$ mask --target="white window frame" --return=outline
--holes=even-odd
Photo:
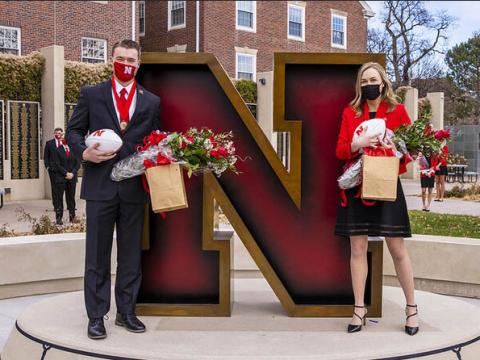
[[[139,22],[140,24],[140,19],[141,11],[140,11],[142,4],[143,6],[143,23],[144,27],[143,31],[144,32],[140,31],[140,25],[139,28],[139,36],[144,36],[145,34],[146,24],[145,1],[139,1]]]
[[[235,57],[235,79],[238,80],[243,80],[238,78],[238,66],[239,60],[238,62],[239,55],[248,57],[253,58],[253,70],[252,81],[256,81],[256,58],[256,54],[241,52],[237,51]]]
[[[331,23],[330,21],[331,27],[331,47],[336,48],[343,49],[347,49],[347,16],[338,14],[339,13],[332,12],[331,17]],[[334,34],[333,22],[335,17],[338,18],[342,19],[344,24],[344,44],[342,45],[333,42],[333,32]]]
[[[238,1],[235,1],[236,5],[235,14],[235,21],[236,29],[239,30],[251,32],[257,33],[256,32],[257,25],[256,27],[257,19],[257,1],[252,1],[253,5],[253,16],[252,23],[253,21],[253,26],[252,28],[241,25],[238,24],[238,10],[239,12],[238,5]]]
[[[82,63],[84,58],[83,53],[83,41],[84,39],[91,40],[104,41],[105,43],[104,59],[104,63],[108,62],[107,61],[108,44],[106,39],[95,38],[91,37],[82,37],[81,40],[81,58],[80,60]],[[87,61],[86,63],[88,63]]]
[[[21,28],[8,26],[0,25],[0,27],[6,29],[10,29],[17,30],[18,34],[18,54],[16,55],[20,56],[22,53],[21,48],[22,50],[21,41]]]
[[[168,26],[168,31],[173,30],[184,28],[186,27],[186,21],[187,21],[186,17],[186,13],[187,1],[184,1],[184,23],[179,25],[173,26],[171,26],[171,17],[172,5],[172,1],[170,0],[168,2],[168,14],[167,19],[168,17],[168,21],[167,28]]]
[[[296,5],[294,4],[288,3],[287,20],[287,38],[290,39],[305,42],[305,12],[306,8],[303,6]],[[289,19],[290,9],[293,8],[300,9],[302,13],[302,36],[300,37],[290,35],[289,28],[289,23],[290,23]]]

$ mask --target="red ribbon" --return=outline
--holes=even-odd
[[[167,137],[167,134],[162,132],[156,131],[152,131],[150,134],[143,139],[143,145],[137,145],[137,152],[142,152],[146,150],[150,147],[154,145],[158,145],[161,141]]]

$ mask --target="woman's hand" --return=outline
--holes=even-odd
[[[351,151],[354,152],[358,151],[360,149],[365,147],[369,147],[376,148],[378,143],[379,143],[379,136],[382,134],[376,134],[369,136],[366,135],[367,127],[366,125],[359,135],[356,139],[352,141],[351,146]]]
[[[385,142],[380,139],[379,140],[383,147],[387,148],[392,149],[395,154],[397,153],[397,149],[395,144],[391,138],[389,137],[387,137]]]

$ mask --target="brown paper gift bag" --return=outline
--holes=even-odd
[[[373,156],[363,155],[363,172],[362,195],[362,199],[388,201],[395,201],[397,196],[397,186],[399,171],[399,159],[394,156]]]
[[[146,169],[146,176],[150,190],[150,194],[152,209],[155,213],[176,210],[188,207],[183,176],[183,172],[180,165],[175,164],[157,166]]]

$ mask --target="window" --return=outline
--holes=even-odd
[[[145,1],[140,1],[139,4],[139,31],[140,35],[145,35]]]
[[[106,40],[100,39],[90,38],[82,37],[81,52],[81,61],[89,63],[106,63]]]
[[[237,53],[236,56],[236,79],[239,80],[243,79],[255,81],[256,71],[256,56],[251,54]]]
[[[21,45],[20,41],[21,37],[21,33],[19,28],[0,26],[0,53],[12,54],[17,55],[21,55]]]
[[[288,38],[298,40],[305,41],[305,8],[303,7],[291,4],[288,4]]]
[[[236,29],[249,31],[256,32],[256,1],[236,1]]]
[[[347,20],[346,16],[339,15],[335,14],[332,14],[332,39],[331,46],[346,49],[346,28]]]
[[[168,1],[168,30],[176,29],[185,27],[186,7],[186,1]]]

